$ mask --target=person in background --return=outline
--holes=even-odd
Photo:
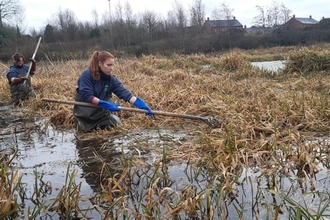
[[[31,68],[29,74],[28,73],[29,69],[29,65],[25,64],[25,59],[23,55],[19,53],[15,53],[12,57],[13,63],[12,67],[11,65],[7,74],[7,78],[10,86],[11,99],[12,103],[16,105],[20,104],[20,102],[28,99],[31,97],[35,98],[36,94],[32,87],[31,82],[31,76],[35,74],[34,73],[36,70],[36,62],[32,57],[28,60],[31,61]]]
[[[120,118],[112,113],[120,110],[118,104],[113,103],[112,98],[112,94],[115,94],[118,98],[135,106],[141,109],[147,110],[146,115],[153,116],[151,108],[140,98],[135,96],[128,90],[124,86],[112,73],[115,63],[115,57],[110,53],[106,51],[95,51],[89,61],[89,68],[83,71],[77,81],[77,85],[75,101],[91,103],[102,108],[97,108],[75,105],[74,108],[74,119],[76,131],[85,133],[97,129],[105,129],[109,127],[114,127],[121,124]]]

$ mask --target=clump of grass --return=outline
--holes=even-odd
[[[20,195],[20,189],[22,186],[21,178],[19,170],[14,171],[10,169],[10,164],[16,155],[15,153],[14,155],[10,160],[6,161],[1,161],[0,166],[0,218],[3,219],[14,219],[18,214],[20,204],[21,205],[17,199],[17,195]]]
[[[222,68],[227,71],[235,71],[246,68],[251,66],[250,62],[246,59],[245,55],[244,55],[240,53],[228,53],[230,54],[225,54],[222,56],[221,57],[219,62],[220,62]]]
[[[176,69],[191,69],[198,68],[198,63],[196,63],[194,59],[189,59],[189,57],[184,56],[176,54],[174,54],[171,58],[172,63],[172,67]]]
[[[328,50],[321,50],[321,51],[313,49],[306,48],[302,48],[299,50],[295,50],[290,53],[284,69],[283,72],[289,74],[297,73],[301,75],[308,75],[312,73],[323,71],[329,71],[330,69],[330,51]]]
[[[0,215],[1,219],[8,217],[17,215],[18,207],[17,200],[16,202],[15,195],[15,191],[20,183],[20,181],[19,170],[14,173],[9,174],[3,172],[8,172],[8,170],[6,169],[1,168],[2,172],[1,171],[0,190],[1,188],[0,195],[0,200],[1,198],[0,205]]]
[[[81,190],[81,183],[77,184],[75,181],[75,176],[77,175],[77,171],[75,169],[74,171],[70,173],[70,164],[69,164],[67,169],[65,182],[63,187],[59,192],[57,196],[54,200],[52,204],[51,204],[46,208],[51,212],[56,211],[59,216],[64,219],[81,218],[85,218],[87,217],[80,208],[79,203],[80,203],[82,199],[80,194]]]
[[[281,193],[275,190],[270,191],[277,195],[282,199],[283,206],[287,207],[288,212],[288,216],[293,219],[323,219],[323,217],[328,217],[330,212],[329,207],[330,202],[329,198],[330,194],[328,193],[323,192],[313,193],[309,193],[305,196],[307,197],[313,197],[315,198],[311,200],[317,200],[318,204],[313,203],[311,204],[309,200],[307,202],[303,196],[299,201],[298,201],[294,199],[290,198],[290,196],[283,193]]]
[[[72,115],[73,110],[72,106],[68,107],[69,106],[59,106],[59,107],[56,113],[49,118],[49,123],[57,129],[65,129],[63,128],[69,129],[73,128],[74,125],[73,114]]]
[[[285,46],[287,47],[280,46],[276,46],[278,47],[266,48],[260,48],[253,50],[241,50],[235,49],[243,53],[244,53],[248,60],[252,62],[272,61],[281,60],[286,60],[288,54],[293,50],[297,48],[293,46]]]

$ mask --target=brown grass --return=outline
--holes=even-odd
[[[249,64],[248,60],[253,60],[252,56],[261,56],[257,51],[245,53],[236,50],[231,53],[219,56],[192,56],[173,55],[169,58],[153,56],[146,56],[139,59],[118,59],[114,75],[119,78],[128,89],[141,98],[155,110],[208,117],[215,116],[227,119],[229,123],[224,129],[214,129],[199,121],[188,120],[159,116],[154,120],[142,114],[123,112],[119,113],[123,123],[119,129],[129,130],[138,127],[170,127],[178,130],[183,129],[192,131],[195,135],[192,139],[182,143],[181,147],[173,151],[173,155],[179,155],[183,159],[199,161],[202,165],[229,177],[234,172],[240,171],[242,165],[255,165],[268,168],[280,164],[277,153],[278,148],[289,153],[293,161],[290,166],[301,169],[307,169],[301,166],[303,160],[308,165],[308,172],[314,172],[314,164],[315,152],[310,148],[301,148],[306,154],[298,153],[292,149],[292,144],[299,147],[307,143],[303,140],[303,135],[310,134],[316,132],[320,134],[326,133],[329,129],[329,120],[330,116],[328,96],[330,89],[330,78],[328,74],[310,76],[306,78],[299,75],[289,75],[285,77],[267,75],[264,71],[253,68]],[[85,67],[86,61],[70,61],[57,63],[53,66],[46,62],[38,62],[38,69],[32,81],[35,90],[38,95],[37,99],[26,101],[23,107],[29,107],[31,114],[39,114],[50,118],[49,122],[58,128],[72,129],[72,114],[73,106],[41,102],[41,98],[51,98],[65,100],[74,100],[77,79]],[[9,101],[9,86],[2,73],[0,94],[4,101]],[[288,57],[293,48],[277,48],[283,53],[282,57]],[[124,106],[130,105],[115,98],[116,102]]]

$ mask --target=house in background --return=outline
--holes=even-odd
[[[224,20],[209,20],[209,18],[208,17],[203,26],[203,27],[206,32],[216,34],[221,34],[221,33],[233,28],[237,29],[238,30],[244,31],[243,25],[234,17],[232,18],[234,19]]]
[[[309,16],[309,18],[301,18],[295,17],[295,15],[293,15],[293,17],[282,26],[285,28],[302,28],[315,25],[318,24],[318,21],[312,18],[312,16]]]
[[[247,34],[262,34],[271,33],[274,29],[275,31],[276,27],[272,27],[258,26],[253,26],[249,28],[244,25],[244,29]]]

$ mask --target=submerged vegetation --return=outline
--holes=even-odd
[[[330,163],[329,153],[330,105],[328,100],[330,88],[330,52],[324,46],[309,48],[275,48],[269,51],[245,51],[235,50],[223,55],[194,55],[184,56],[175,54],[170,57],[152,56],[143,56],[139,58],[117,58],[114,74],[135,94],[142,97],[155,110],[208,117],[220,117],[229,122],[220,128],[213,128],[200,121],[160,116],[153,119],[137,113],[119,111],[118,116],[122,119],[122,125],[111,131],[98,131],[92,134],[84,134],[80,139],[90,139],[96,142],[101,140],[100,150],[114,134],[133,131],[137,127],[160,129],[189,130],[192,135],[175,143],[176,147],[164,147],[160,159],[147,163],[134,154],[120,156],[120,171],[113,173],[112,168],[119,166],[111,163],[104,162],[98,175],[102,176],[98,192],[93,198],[82,198],[80,184],[75,182],[76,173],[68,168],[66,181],[56,198],[50,202],[38,194],[51,188],[51,183],[40,182],[36,176],[34,207],[28,210],[30,220],[42,213],[57,213],[60,219],[88,218],[89,211],[93,210],[100,214],[102,219],[269,219],[287,218],[292,219],[320,219],[330,214],[329,206],[329,177],[326,171]],[[73,100],[77,78],[85,67],[87,60],[50,63],[45,62],[38,63],[38,70],[32,81],[34,89],[38,95],[37,99],[25,101],[19,108],[23,117],[40,116],[47,118],[47,123],[57,129],[73,129],[73,106],[43,102],[41,98],[51,98],[61,100]],[[26,198],[18,171],[10,169],[10,160],[3,160],[0,179],[1,191],[1,217],[6,218],[18,213]],[[174,183],[168,173],[169,165],[178,163],[188,165],[184,171],[192,181],[179,189],[172,187]],[[285,68],[275,73],[253,67],[249,62],[262,59],[267,60],[278,59],[280,54],[281,60],[287,60]],[[2,78],[0,90],[4,105],[10,101],[9,87],[5,77],[6,69],[4,63],[0,68]],[[80,203],[86,200],[92,201],[93,207],[86,210],[80,207]],[[241,194],[250,194],[250,200],[245,201]],[[322,180],[318,181],[317,174],[322,174]],[[129,105],[115,99],[122,106]]]

